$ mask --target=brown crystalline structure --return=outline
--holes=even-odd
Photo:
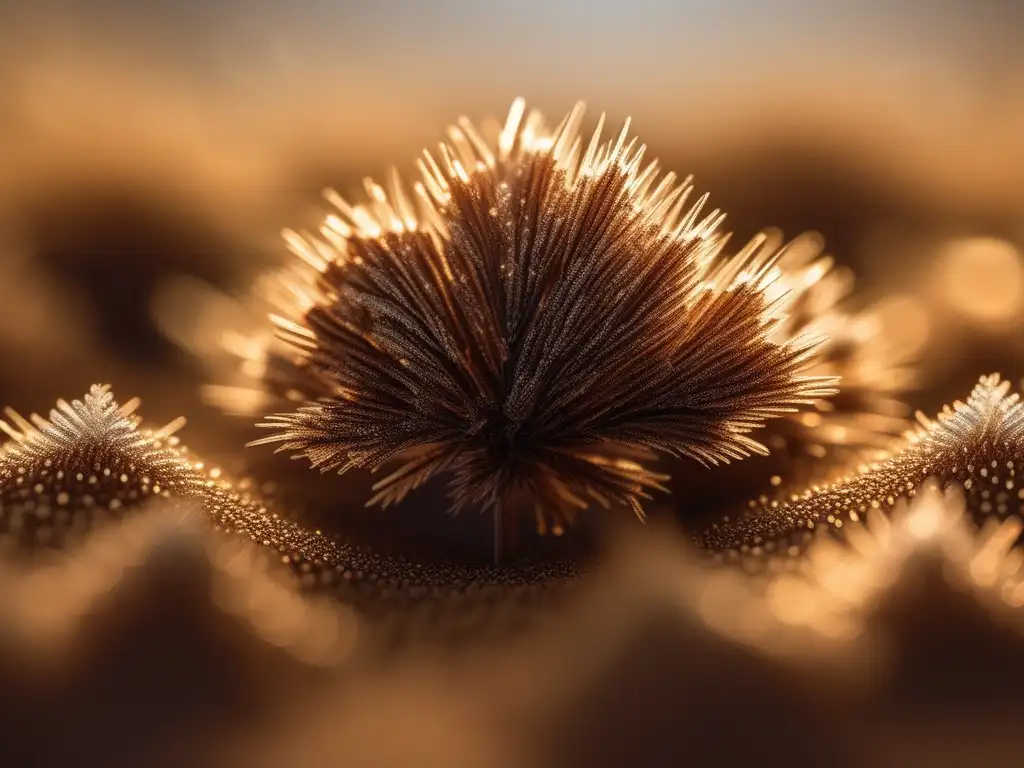
[[[800,375],[841,378],[837,397],[812,396],[813,408],[769,420],[757,438],[773,452],[770,458],[703,473],[676,461],[670,486],[688,509],[724,483],[744,496],[761,493],[774,473],[799,480],[820,480],[839,460],[873,457],[907,426],[901,396],[911,379],[905,360],[887,346],[871,310],[850,309],[851,276],[823,254],[819,237],[808,233],[785,245],[779,233],[767,230],[735,253],[725,249],[718,210],[703,217],[684,203],[690,184],[645,165],[624,131],[618,142],[579,141],[579,108],[554,133],[517,101],[506,124],[475,127],[462,118],[437,156],[425,153],[412,191],[393,172],[388,190],[367,179],[367,202],[355,206],[328,191],[334,210],[316,233],[284,233],[296,263],[259,277],[246,298],[235,300],[193,280],[179,279],[165,286],[155,309],[165,332],[211,367],[205,398],[228,412],[252,417],[286,411],[278,429],[301,455],[308,447],[322,467],[391,465],[396,470],[378,483],[376,500],[387,504],[443,468],[454,472],[454,503],[495,503],[510,486],[527,485],[541,530],[559,530],[579,509],[594,501],[633,504],[662,479],[645,467],[649,449],[719,463],[761,448],[726,424],[730,407],[742,421],[743,391],[729,391],[728,356],[748,341],[778,350],[808,344]],[[670,429],[672,414],[658,403],[656,437],[625,428],[651,390],[652,366],[658,355],[696,404],[687,418],[709,417]],[[695,393],[698,387],[718,398],[738,397],[717,413]],[[765,322],[728,327],[731,310]],[[723,314],[697,311],[709,293]],[[717,349],[716,366],[698,369],[707,350]],[[535,377],[512,392],[519,371]],[[653,282],[670,273],[677,278],[666,287]],[[561,313],[571,324],[553,331]],[[569,288],[576,274],[586,289]]]
[[[675,505],[687,525],[698,528],[723,510],[761,495],[771,502],[788,488],[831,481],[853,464],[875,461],[893,448],[912,425],[912,412],[903,399],[915,385],[914,356],[886,336],[878,306],[859,307],[853,294],[854,278],[850,271],[836,265],[833,257],[823,252],[823,238],[809,231],[786,243],[779,231],[765,230],[760,248],[768,252],[777,252],[780,275],[767,292],[777,304],[781,320],[775,331],[776,341],[807,335],[823,339],[806,373],[813,375],[839,377],[839,392],[833,397],[815,400],[812,407],[769,422],[759,436],[771,454],[717,468],[714,472],[696,473],[676,465],[666,466]]]
[[[749,435],[767,421],[832,394],[832,379],[805,375],[818,341],[779,333],[785,299],[770,292],[781,276],[777,253],[758,238],[729,258],[720,255],[726,241],[717,210],[701,217],[702,201],[688,206],[689,184],[643,160],[644,148],[628,137],[628,123],[614,140],[602,139],[603,122],[588,141],[579,136],[582,108],[576,109],[552,132],[517,100],[503,129],[491,133],[460,120],[436,155],[423,153],[420,179],[410,190],[394,175],[388,190],[367,181],[368,202],[354,207],[332,194],[336,209],[317,236],[287,235],[301,263],[272,279],[269,302],[279,339],[222,334],[220,341],[241,354],[260,383],[254,396],[224,388],[215,392],[234,411],[285,401],[305,403],[264,421],[275,433],[265,439],[327,471],[391,466],[372,500],[389,505],[436,474],[447,473],[453,507],[500,507],[521,495],[531,502],[539,528],[560,528],[591,503],[630,507],[641,515],[640,501],[665,480],[648,465],[657,452],[716,465],[766,450]]]

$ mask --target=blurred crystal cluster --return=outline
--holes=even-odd
[[[0,6],[0,347],[0,401],[27,415],[90,392],[44,419],[8,413],[0,463],[0,759],[3,765],[300,765],[585,766],[789,763],[795,765],[1016,765],[1024,758],[1014,729],[1024,711],[1019,467],[1024,458],[1014,386],[1024,373],[1024,110],[1023,5],[1005,0],[877,2],[614,2],[416,3],[149,2],[42,0]],[[516,569],[449,560],[457,546],[436,531],[487,538],[487,522],[468,515],[450,527],[440,492],[387,512],[363,509],[373,477],[322,477],[242,445],[256,436],[249,421],[227,418],[198,395],[217,376],[177,345],[224,345],[208,328],[250,327],[252,287],[290,259],[281,229],[317,230],[323,221],[322,187],[348,195],[440,139],[453,116],[500,115],[519,93],[554,117],[582,97],[615,123],[628,116],[662,166],[694,175],[742,243],[765,227],[776,245],[809,230],[790,254],[785,285],[801,287],[790,330],[814,330],[834,339],[816,374],[842,374],[841,393],[769,432],[771,454],[715,471],[672,465],[672,496],[659,499],[649,528],[602,529],[584,562],[559,547]],[[114,403],[94,382],[143,398],[145,423],[130,400]],[[252,339],[235,335],[235,357],[252,357]],[[692,534],[720,549],[717,560],[690,543]],[[968,404],[951,405],[992,370]],[[406,554],[409,539],[431,553]]]

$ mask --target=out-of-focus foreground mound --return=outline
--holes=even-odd
[[[0,754],[7,764],[137,765],[142,764],[265,765],[341,762],[382,765],[511,766],[757,764],[776,755],[795,765],[1013,764],[1024,757],[1012,726],[1024,712],[1024,624],[1019,521],[995,509],[979,528],[953,477],[947,491],[925,482],[912,497],[843,527],[845,541],[818,534],[789,559],[795,567],[754,576],[728,564],[716,564],[667,531],[651,529],[621,539],[608,563],[582,579],[561,612],[499,641],[474,644],[458,655],[412,643],[386,658],[358,653],[360,619],[341,601],[299,591],[267,549],[211,528],[203,498],[181,501],[165,496],[129,515],[97,522],[65,548],[44,547],[21,539],[7,548],[0,584],[3,594],[3,730]]]

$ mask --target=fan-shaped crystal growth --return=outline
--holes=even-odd
[[[276,443],[325,471],[398,464],[376,487],[375,502],[393,503],[439,471],[450,472],[453,506],[496,506],[520,488],[534,500],[538,518],[570,519],[590,502],[627,504],[641,515],[640,499],[664,479],[639,462],[656,450],[714,465],[766,450],[749,435],[767,420],[832,393],[832,379],[803,376],[816,341],[773,338],[780,317],[767,292],[780,273],[758,240],[730,259],[718,258],[726,237],[718,232],[719,211],[700,216],[704,200],[688,208],[689,184],[643,160],[645,148],[629,137],[628,122],[613,140],[602,140],[603,119],[590,139],[579,137],[580,105],[551,133],[517,100],[495,142],[486,140],[465,119],[450,131],[450,142],[420,161],[421,176],[411,196],[396,177],[388,192],[368,181],[369,203],[354,207],[334,196],[340,215],[329,217],[321,238],[289,238],[307,268],[288,282],[297,312],[275,318],[281,337],[302,354],[297,368],[319,380],[319,398],[263,423],[275,433],[258,442]]]

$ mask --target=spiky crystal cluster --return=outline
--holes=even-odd
[[[776,554],[784,558],[798,555],[820,529],[842,536],[844,528],[873,514],[890,510],[900,500],[913,496],[924,482],[935,477],[944,485],[958,485],[966,489],[968,509],[979,521],[990,515],[1003,517],[1024,510],[1024,493],[1015,474],[1024,459],[1024,410],[1018,393],[1011,393],[1009,383],[994,375],[982,378],[965,403],[957,401],[932,420],[919,415],[920,427],[907,436],[905,445],[880,461],[866,465],[837,482],[796,492],[787,500],[751,502],[749,509],[733,519],[727,518],[707,529],[697,540],[703,547],[717,552],[772,560]]]
[[[339,213],[328,218],[320,237],[289,238],[304,265],[286,280],[292,311],[273,318],[295,358],[294,390],[313,377],[318,383],[303,406],[264,421],[275,433],[261,441],[306,457],[323,471],[395,466],[377,485],[374,500],[388,505],[442,471],[449,473],[453,507],[497,507],[521,488],[533,502],[537,520],[567,521],[591,503],[628,505],[641,515],[640,501],[664,479],[639,461],[656,451],[715,465],[766,450],[749,435],[766,421],[833,393],[831,378],[803,375],[817,344],[812,338],[776,338],[781,316],[768,291],[781,274],[760,239],[725,259],[718,211],[700,216],[704,200],[688,208],[689,184],[643,160],[645,150],[624,129],[612,140],[602,139],[603,119],[589,141],[579,137],[583,108],[578,107],[552,132],[518,100],[496,139],[486,140],[468,121],[460,121],[436,157],[425,152],[411,195],[396,176],[388,191],[368,181],[369,203],[354,207],[334,196]]]
[[[857,309],[853,301],[855,278],[849,270],[836,265],[834,257],[825,253],[823,237],[810,231],[785,244],[779,231],[767,230],[764,248],[779,251],[780,277],[768,292],[780,305],[776,339],[808,336],[824,339],[808,372],[815,375],[838,377],[840,390],[832,397],[815,401],[813,410],[794,413],[767,426],[764,442],[772,452],[786,452],[795,459],[813,460],[831,466],[857,456],[866,457],[891,448],[911,425],[904,394],[915,385],[914,357],[890,343],[881,329],[874,306]],[[792,481],[792,468],[787,468],[787,479]]]

